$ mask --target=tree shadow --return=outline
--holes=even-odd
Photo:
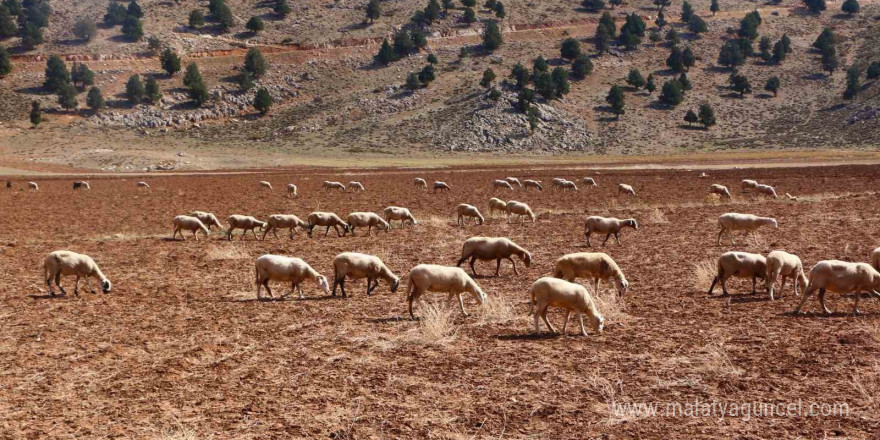
[[[672,110],[676,107],[668,104],[663,103],[659,100],[656,100],[651,102],[645,107],[652,109],[657,110]]]
[[[716,73],[729,73],[733,70],[732,69],[722,66],[708,66],[703,68],[704,73],[705,72]]]
[[[677,128],[682,129],[690,131],[703,131],[703,127],[697,125],[683,124],[679,124]]]
[[[825,108],[818,110],[821,112],[830,112],[837,111],[843,109],[847,107],[847,103],[842,103],[835,105]]]
[[[15,90],[17,93],[26,94],[45,96],[52,95],[53,93],[47,90],[41,86],[35,86],[31,87],[20,88]]]
[[[761,295],[756,295],[747,294],[743,295],[736,295],[730,297],[730,304],[742,304],[764,302],[770,302],[769,296]]]
[[[721,95],[722,98],[731,99],[744,99],[744,95],[741,96],[739,93],[735,92],[730,92],[725,94]]]
[[[107,40],[115,43],[124,44],[128,44],[137,43],[137,41],[133,41],[127,37],[123,35],[119,34],[121,35],[115,35],[108,38]]]
[[[787,312],[783,312],[778,315],[785,316],[802,319],[819,319],[842,318],[846,318],[855,316],[850,312],[839,312],[835,311],[830,314],[826,314],[823,312],[804,312],[797,314],[793,311],[789,311]]]
[[[821,73],[811,73],[813,74],[809,74],[801,76],[800,78],[806,80],[813,81],[822,80],[828,78],[827,74]]]
[[[774,96],[772,94],[766,93],[760,93],[755,95],[755,98],[760,99],[772,99]]]
[[[612,113],[612,109],[610,105],[606,105],[602,104],[603,105],[598,105],[593,107],[594,112],[608,113]]]
[[[344,26],[339,29],[342,32],[361,30],[369,28],[372,24],[363,20],[362,22],[348,25]]]
[[[851,20],[855,17],[852,15],[844,13],[838,13],[834,15],[833,14],[832,19],[841,20]]]

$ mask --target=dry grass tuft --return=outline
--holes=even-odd
[[[205,437],[200,436],[196,431],[179,425],[177,427],[164,430],[153,438],[156,440],[200,440],[213,438],[213,436]]]
[[[458,310],[445,302],[434,304],[424,302],[420,308],[421,316],[418,327],[415,331],[408,332],[410,342],[419,342],[428,345],[443,345],[455,339],[458,327],[455,323],[455,317],[457,316]]]
[[[513,305],[505,296],[492,296],[480,308],[478,314],[477,325],[506,323],[514,320],[518,318]]]
[[[859,368],[857,373],[852,375],[850,380],[850,384],[855,390],[861,398],[861,405],[872,414],[876,414],[880,407],[880,397],[877,395],[880,394],[880,363],[875,362],[872,368]]]
[[[231,260],[246,259],[250,257],[246,252],[231,244],[224,245],[215,245],[209,248],[206,252],[206,258],[211,261],[224,260]]]
[[[668,224],[669,220],[666,217],[663,212],[660,208],[655,208],[645,217],[645,224]]]
[[[696,263],[693,263],[692,282],[693,287],[698,290],[708,290],[709,287],[717,274],[717,261],[710,259],[706,259]]]
[[[606,289],[600,294],[590,293],[593,298],[599,311],[606,320],[604,325],[625,323],[632,320],[632,316],[625,313],[625,301],[617,294],[616,289]]]
[[[743,374],[744,370],[734,365],[726,351],[723,342],[713,342],[701,348],[697,355],[698,364],[696,366],[698,371],[705,375],[716,377],[724,377],[739,376]]]

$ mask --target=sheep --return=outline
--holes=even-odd
[[[591,246],[590,237],[592,233],[603,234],[607,234],[602,244],[603,248],[609,238],[613,234],[620,246],[619,233],[623,227],[630,227],[638,231],[638,222],[633,218],[622,220],[615,218],[609,218],[597,216],[589,216],[585,222],[585,233],[587,247]]]
[[[721,245],[722,236],[726,232],[731,240],[731,244],[735,244],[732,232],[739,230],[746,231],[746,237],[750,234],[754,234],[755,242],[757,245],[757,237],[755,231],[760,227],[766,225],[773,225],[774,228],[778,228],[778,223],[775,218],[765,217],[759,217],[751,214],[729,213],[725,213],[719,217],[718,222],[720,229],[718,235],[717,244]]]
[[[588,336],[584,326],[583,313],[587,313],[594,332],[598,334],[603,332],[605,319],[598,310],[594,301],[586,288],[582,285],[551,277],[542,277],[533,283],[530,289],[531,307],[530,314],[534,314],[535,333],[540,334],[539,317],[543,319],[550,331],[556,334],[556,330],[546,317],[549,306],[564,308],[566,312],[562,333],[565,335],[571,312],[577,313],[580,323],[582,336]]]
[[[618,187],[618,193],[623,193],[623,194],[635,196],[637,194],[636,193],[632,186],[625,184],[619,184]]]
[[[418,223],[409,210],[406,208],[394,206],[388,206],[383,212],[386,221],[388,221],[390,225],[393,220],[401,220],[401,227],[405,227],[407,221],[410,221],[413,225],[417,225]]]
[[[269,231],[273,232],[274,236],[278,239],[277,230],[280,229],[289,229],[289,238],[294,239],[296,228],[299,227],[303,229],[307,228],[308,224],[295,215],[275,214],[268,217],[262,238],[264,241]]]
[[[853,315],[860,315],[861,313],[858,307],[862,291],[867,291],[870,295],[880,299],[880,273],[870,265],[866,263],[856,263],[833,260],[819,261],[811,270],[808,285],[800,302],[793,314],[800,314],[803,306],[811,294],[817,290],[819,291],[819,300],[825,315],[832,313],[825,304],[825,294],[826,290],[839,293],[855,293],[855,300],[853,308]]]
[[[758,186],[758,182],[754,180],[746,179],[741,181],[741,189],[743,193],[747,192],[748,189],[754,189]]]
[[[507,221],[509,225],[511,218],[511,214],[518,215],[521,223],[525,223],[524,222],[523,216],[529,216],[529,217],[533,223],[536,221],[536,216],[527,204],[520,202],[512,200],[507,202],[506,209],[508,216]]]
[[[578,191],[578,188],[574,182],[567,180],[566,180],[560,184],[560,188],[564,191],[569,190]]]
[[[296,198],[298,195],[298,189],[296,185],[291,183],[287,184],[287,188],[288,196],[292,198]]]
[[[78,284],[81,278],[85,277],[87,286],[91,293],[95,293],[90,284],[90,278],[94,277],[100,281],[102,290],[105,294],[111,291],[111,283],[103,273],[93,259],[86,255],[64,250],[50,252],[44,261],[44,273],[48,289],[48,293],[52,296],[56,296],[52,284],[53,278],[56,286],[60,289],[62,295],[66,295],[66,292],[60,284],[61,275],[75,275],[76,279],[74,293],[78,297]]]
[[[447,184],[445,182],[439,181],[435,181],[433,185],[433,191],[436,192],[439,190],[442,191],[450,191],[451,187]]]
[[[305,298],[300,284],[307,279],[316,280],[318,285],[326,294],[330,293],[329,286],[326,278],[301,259],[269,254],[261,256],[255,260],[255,281],[257,285],[257,299],[261,300],[261,288],[265,287],[270,297],[274,297],[269,286],[269,281],[291,282],[291,293],[296,289],[301,300]],[[281,295],[282,299],[287,295]]]
[[[716,194],[723,198],[731,199],[732,198],[728,188],[725,186],[718,184],[712,184],[709,188],[709,194]]]
[[[598,185],[594,179],[590,177],[585,177],[582,179],[582,183],[589,186],[598,186]]]
[[[39,187],[37,183],[35,182],[28,182],[28,186],[29,190],[34,191],[38,191],[39,189]]]
[[[520,182],[520,180],[514,177],[506,177],[505,180],[506,181],[512,185],[516,184],[519,188],[523,188],[523,183]]]
[[[251,216],[239,215],[229,215],[226,221],[228,225],[227,232],[227,239],[231,241],[233,233],[235,229],[242,229],[243,231],[240,239],[243,239],[249,229],[257,240],[257,236],[254,229],[259,228],[264,231],[268,224],[259,220]]]
[[[786,198],[791,201],[798,202],[799,200],[799,198],[788,193],[785,193]]]
[[[209,235],[208,229],[198,218],[184,215],[179,215],[174,218],[172,223],[174,227],[172,238],[174,240],[179,232],[184,242],[186,239],[183,230],[190,231],[197,242],[198,240],[198,232],[200,231],[204,233],[207,238]]]
[[[90,190],[90,187],[89,182],[85,181],[76,181],[78,182],[73,182],[73,190],[77,190],[81,189]]]
[[[423,188],[427,188],[427,182],[422,178],[415,178],[413,182],[413,185],[417,187]]]
[[[456,212],[458,217],[457,222],[460,227],[466,224],[469,218],[476,218],[477,224],[482,225],[485,220],[483,216],[475,206],[467,204],[459,204],[456,208]]]
[[[535,188],[542,192],[543,188],[540,181],[528,179],[522,181],[522,183],[525,189],[531,188]]]
[[[259,184],[262,190],[263,189],[273,190],[273,188],[270,182],[266,181],[260,181]]]
[[[415,320],[413,312],[413,302],[421,297],[425,292],[447,292],[449,302],[457,295],[463,316],[468,316],[464,308],[462,292],[470,292],[481,305],[488,300],[487,296],[471,277],[462,269],[457,267],[451,267],[429,264],[420,264],[411,270],[408,277],[409,283],[407,298],[408,308],[411,318]]]
[[[348,183],[348,188],[353,190],[354,191],[362,192],[366,190],[363,184],[357,181],[352,181]]]
[[[871,262],[872,260],[872,265],[876,270],[880,271],[880,247],[877,247],[872,253],[872,257]]]
[[[218,229],[222,229],[222,226],[217,217],[212,213],[199,211],[195,211],[189,214],[190,216],[198,218],[209,230],[214,226],[218,227]]]
[[[136,183],[136,188],[139,189],[145,189],[149,190],[151,189],[149,184],[148,183],[143,181],[140,181]]]
[[[469,265],[474,276],[477,276],[474,265],[476,260],[487,261],[496,260],[496,270],[495,277],[499,276],[500,268],[502,259],[507,259],[512,263],[515,274],[519,275],[516,263],[512,256],[517,256],[524,263],[526,267],[530,267],[531,261],[531,254],[523,248],[507,238],[501,237],[471,237],[463,243],[461,256],[456,267],[460,267],[466,260],[470,259]]]
[[[752,295],[756,294],[757,280],[759,278],[763,280],[767,277],[767,262],[765,257],[759,254],[748,253],[744,252],[731,251],[723,254],[719,257],[717,264],[717,273],[711,284],[707,294],[711,296],[713,292],[715,285],[720,281],[722,288],[722,296],[729,296],[726,284],[727,279],[734,276],[744,278],[752,278],[753,284]]]
[[[492,216],[496,210],[501,211],[507,214],[507,203],[497,198],[491,198],[489,201],[489,206],[490,216]]]
[[[774,301],[774,293],[776,280],[781,276],[782,282],[780,289],[780,297],[781,297],[787,278],[792,278],[794,286],[794,294],[798,296],[798,287],[799,281],[802,288],[806,288],[807,283],[807,279],[804,273],[803,264],[798,256],[779,250],[776,250],[769,253],[766,258],[767,272],[767,276],[765,279],[765,288],[769,293],[770,299]]]
[[[769,185],[759,184],[755,188],[756,193],[760,195],[772,196],[774,199],[778,199],[777,193],[773,187]]]
[[[345,192],[347,187],[343,184],[339,182],[331,181],[324,181],[322,185],[322,187],[326,190],[339,189]]]
[[[13,185],[11,181],[7,180],[6,183],[6,189],[9,190],[11,189]]]
[[[313,229],[317,226],[326,226],[325,237],[328,235],[330,227],[333,227],[337,234],[337,236],[344,236],[349,230],[349,225],[334,213],[326,212],[314,212],[308,215],[308,223],[307,232],[309,237],[312,237]],[[343,231],[341,234],[339,230],[338,226],[341,226]]]
[[[562,184],[562,183],[566,181],[566,179],[556,177],[551,180],[552,187],[555,189],[560,189]]]
[[[622,271],[614,260],[608,255],[604,253],[571,253],[563,256],[556,261],[553,276],[571,282],[578,278],[592,278],[595,283],[595,291],[598,296],[600,290],[600,282],[612,280],[620,297],[624,296],[629,284]]]
[[[388,233],[391,225],[377,214],[372,212],[352,212],[347,217],[347,222],[349,226],[349,229],[353,236],[356,227],[368,227],[368,236],[372,236],[372,228],[375,227],[378,229],[384,229]]]
[[[701,174],[697,177],[702,178],[707,178],[710,176],[705,173],[706,172],[701,172]]]
[[[512,186],[508,181],[504,180],[494,180],[493,183],[493,187],[497,189],[499,188],[508,189],[512,191],[515,189]]]
[[[334,284],[331,296],[336,296],[336,289],[339,285],[343,299],[347,296],[344,286],[346,277],[353,279],[367,278],[367,288],[366,293],[369,297],[372,291],[377,288],[380,278],[389,283],[391,292],[395,294],[399,285],[400,279],[390,271],[380,258],[375,256],[352,252],[339,253],[333,260],[334,274]]]

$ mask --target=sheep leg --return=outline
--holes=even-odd
[[[60,285],[61,273],[59,270],[55,275],[55,284],[59,289],[60,291],[62,296],[67,294],[64,288]]]
[[[463,303],[463,297],[461,293],[458,293],[457,295],[458,297],[460,306],[463,316],[467,317],[469,316],[465,310]]]
[[[797,307],[794,312],[794,314],[800,314],[802,308],[811,294],[815,291],[815,287],[813,286],[808,285],[807,289],[805,291],[802,299]]]
[[[534,315],[535,334],[540,334],[539,323],[540,322],[539,317],[539,313],[535,312]]]
[[[339,284],[341,292],[341,296],[344,298],[348,297],[344,287],[345,279],[346,278],[341,278],[343,279],[339,280]]]
[[[591,231],[590,233],[589,231],[585,233],[586,237],[586,243],[587,247],[590,247],[591,245],[590,241]]]
[[[197,230],[193,230],[192,232],[192,236],[195,237],[195,241],[198,241]]]
[[[334,284],[331,293],[331,297],[335,297],[336,295],[337,286],[340,284],[340,279],[336,278],[334,278]]]
[[[255,228],[252,228],[250,229],[255,239],[255,240],[259,240],[255,232]]]
[[[371,285],[372,281],[371,278],[367,277],[366,290],[366,295],[370,297],[372,289]]]
[[[495,276],[498,277],[500,272],[500,267],[502,259],[498,257],[496,267],[496,271]]]
[[[618,232],[615,232],[614,235],[616,239],[618,245],[621,245],[621,241],[620,243]]]
[[[583,314],[579,312],[578,314],[580,322],[581,328],[581,332],[584,337],[588,336],[584,326],[583,315]]]
[[[787,276],[783,276],[781,282],[781,284],[779,292],[779,297],[782,298],[783,296],[783,290],[787,280]],[[796,287],[797,279],[796,281],[796,277],[794,281],[795,287],[795,291],[797,290]],[[771,293],[771,295],[771,301],[773,298]],[[772,290],[771,288],[771,292],[772,294]]]
[[[726,296],[725,297],[730,295],[729,292],[726,287],[726,282],[728,278],[727,276],[721,275],[721,279],[722,291],[723,291],[722,296]]]
[[[173,232],[172,239],[172,240],[176,239],[176,236],[179,229],[176,227],[175,227]]]
[[[342,237],[343,236],[340,232],[337,226],[338,225],[334,225],[333,227],[336,232],[338,237]]]
[[[825,301],[825,297],[826,289],[824,288],[820,288],[819,291],[819,300],[825,314],[832,314],[831,310],[827,308]]]
[[[595,286],[596,284],[595,290],[595,294],[598,295],[600,291],[600,284],[601,280],[597,277],[595,280]]]
[[[858,307],[859,302],[861,297],[861,289],[857,289],[856,294],[855,301],[853,309],[853,315],[856,316],[861,315],[861,313]]]
[[[719,280],[719,276],[716,275],[716,277],[714,277],[707,295],[711,296],[715,287]]]
[[[258,279],[257,284],[257,300],[260,300],[261,298],[261,290],[263,286],[263,285]]]
[[[549,330],[553,333],[557,333],[557,330],[552,325],[547,318],[547,313],[549,306],[545,306],[541,312],[541,315],[543,320],[548,327]]]
[[[91,277],[86,277],[86,284],[88,289],[90,293],[94,294],[95,292],[95,290],[91,288],[91,286],[90,281]]]
[[[298,291],[300,300],[301,299],[304,299],[304,294],[300,284],[296,284],[295,286]]]
[[[610,238],[611,234],[612,233],[608,233],[603,241],[602,246],[604,247],[609,238]]]
[[[753,289],[751,293],[752,295],[756,295],[757,294],[756,285],[756,281],[757,277],[755,276],[752,277],[753,285]]]
[[[718,234],[717,241],[717,245],[721,245],[721,240],[724,233],[725,229],[722,227]]]
[[[274,295],[271,290],[269,286],[268,279],[263,281],[263,285],[266,289],[266,290],[270,297],[274,298]]]
[[[469,264],[472,270],[473,275],[476,277],[477,275],[474,265],[476,258],[476,256],[472,256]]]
[[[267,227],[264,231],[262,238],[262,242],[263,240],[264,242],[267,235],[273,227],[271,226],[267,226]],[[276,239],[277,237],[277,232],[275,235]]]
[[[78,296],[78,285],[80,281],[80,277],[81,276],[77,275],[75,281],[75,287],[74,292],[75,296]]]
[[[568,324],[571,313],[571,311],[567,309],[566,313],[563,327],[562,332],[563,335],[565,335],[567,331],[567,324]]]
[[[512,263],[514,271],[516,275],[519,275],[515,260],[510,257],[508,257],[508,260]]]

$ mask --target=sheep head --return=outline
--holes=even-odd
[[[522,259],[526,267],[530,267],[531,261],[531,255],[529,252],[525,251],[524,251]]]
[[[628,281],[621,275],[620,277],[615,279],[615,283],[618,291],[618,295],[622,298],[625,294],[628,287]]]
[[[392,293],[395,293],[397,290],[399,286],[400,282],[400,278],[396,277],[392,281],[390,289]]]
[[[317,282],[319,287],[326,293],[324,294],[328,294],[331,292],[330,291],[327,279],[322,274],[315,278],[317,278]]]
[[[107,293],[111,291],[112,285],[110,281],[106,278],[101,281],[101,285],[103,293]]]

